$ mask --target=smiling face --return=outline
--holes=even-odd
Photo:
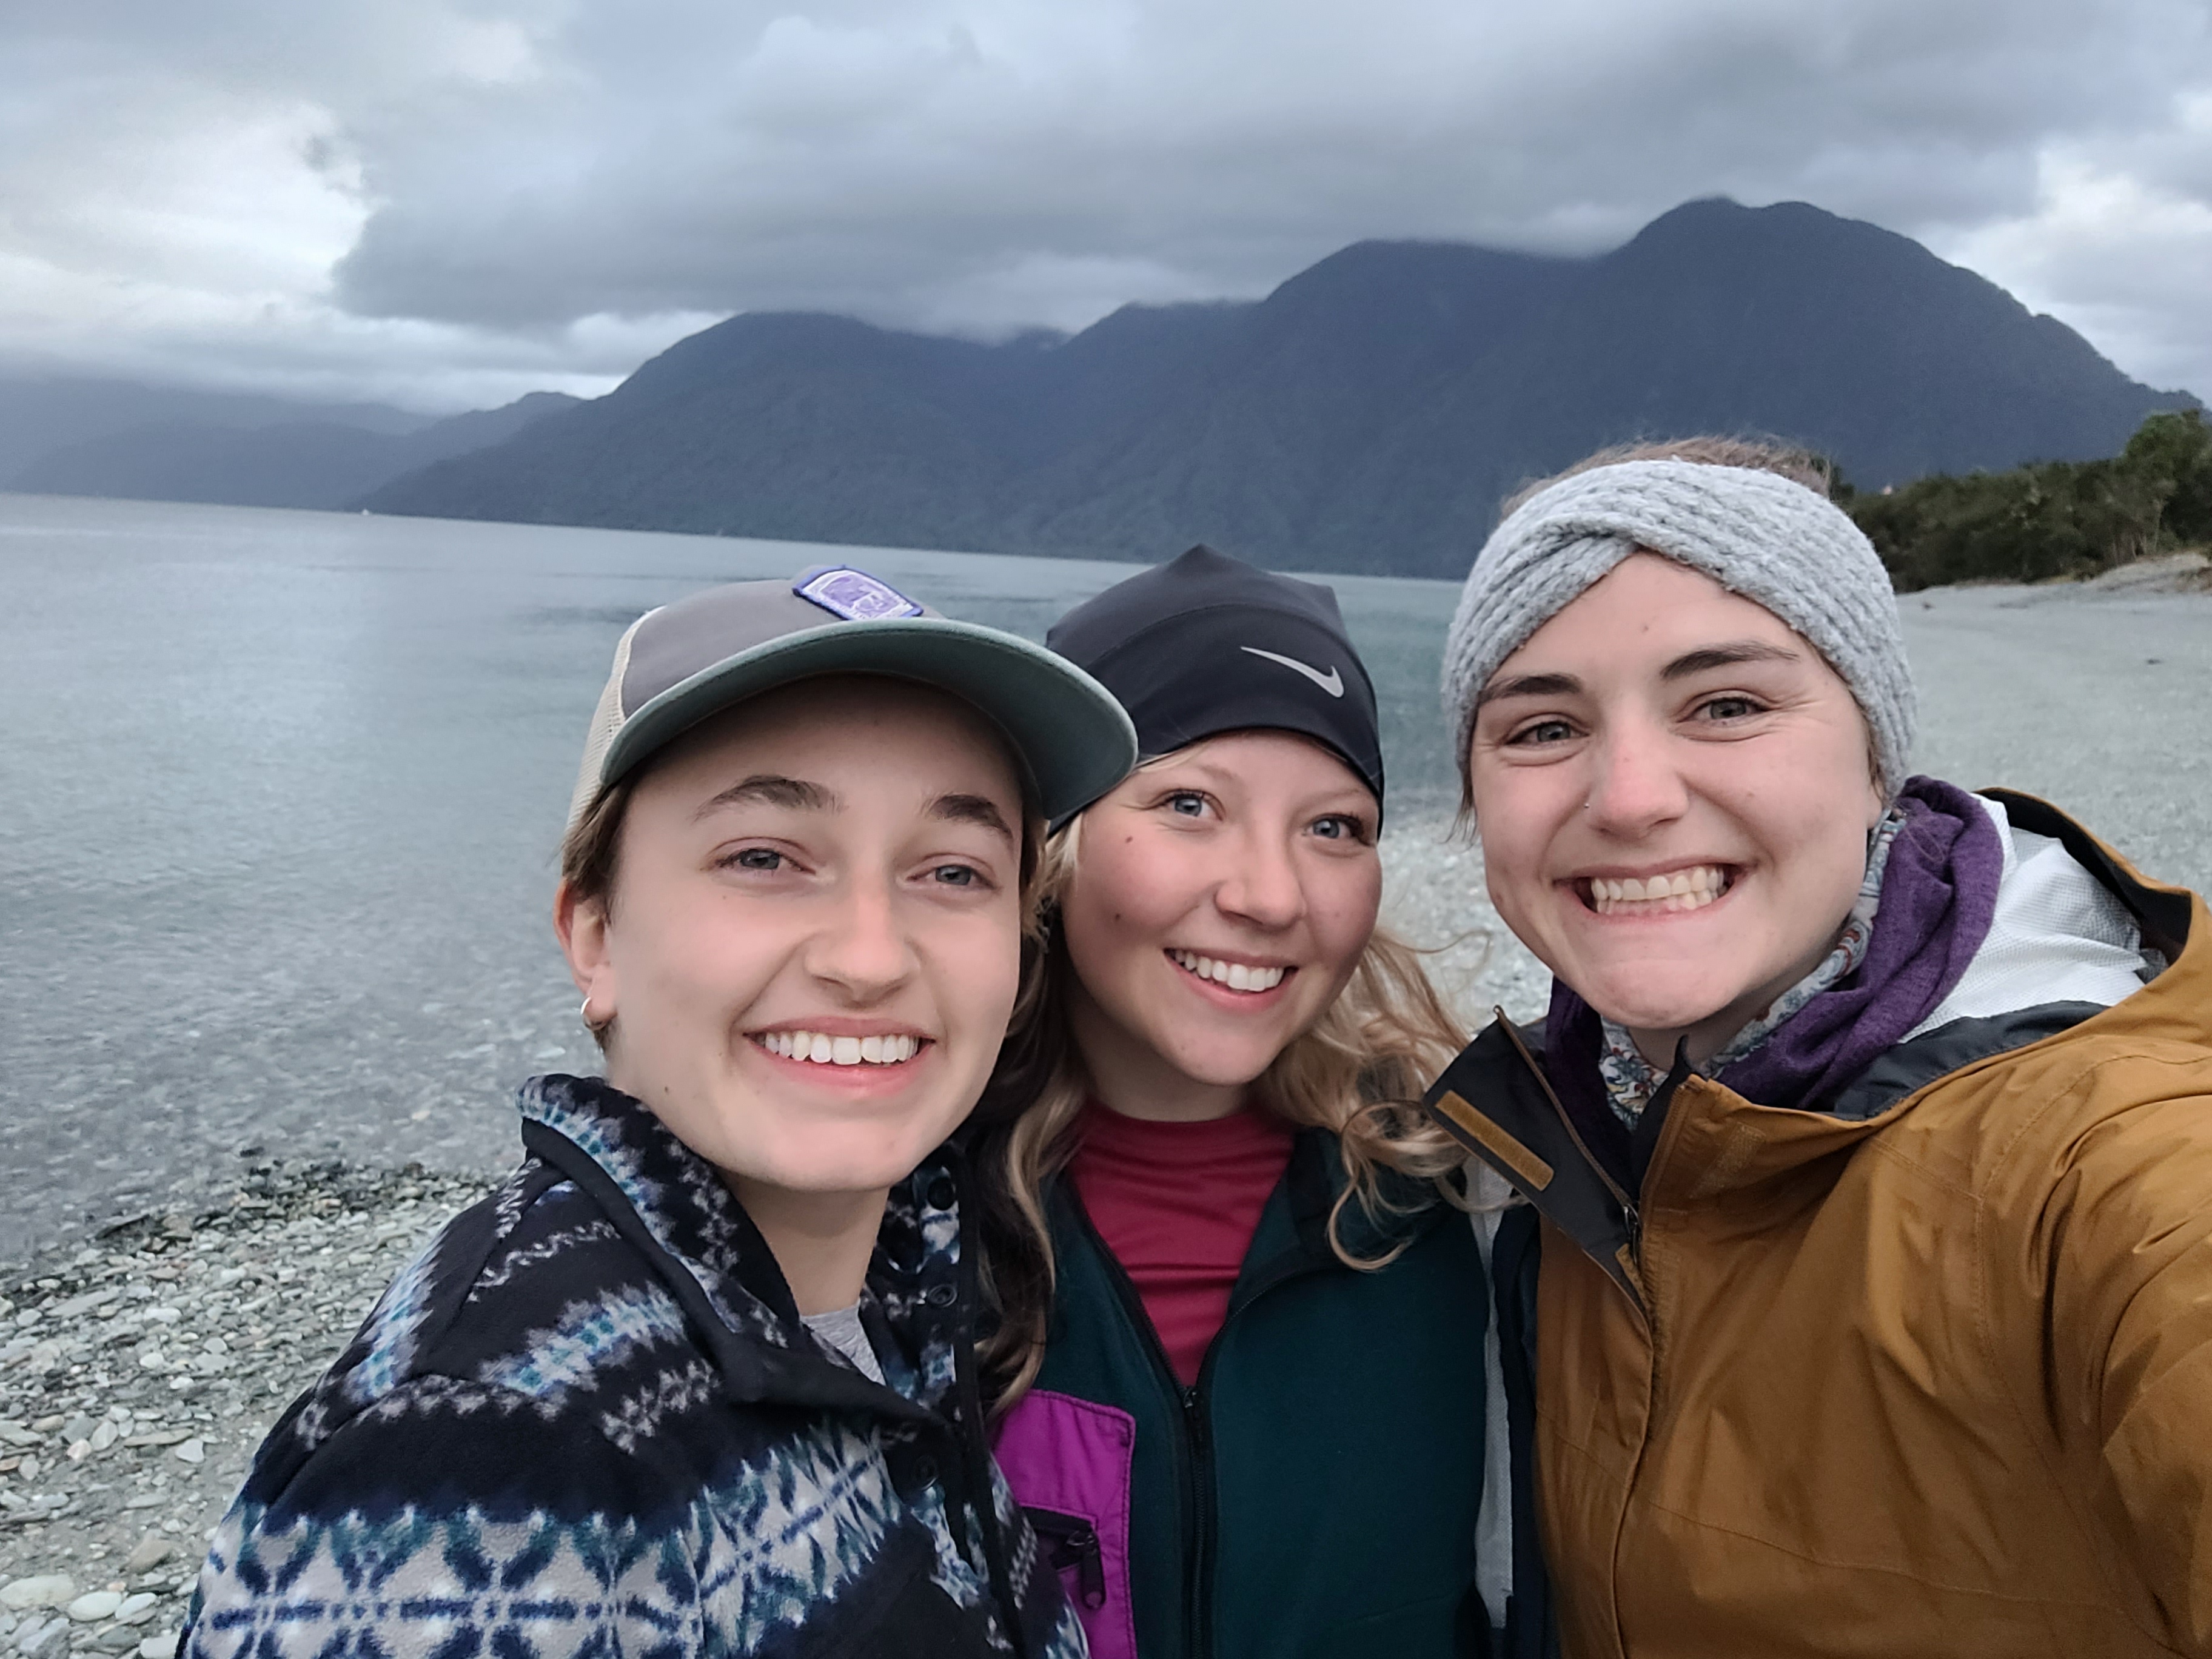
[[[1340,758],[1308,739],[1274,730],[1215,737],[1141,769],[1085,813],[1075,873],[1061,901],[1061,923],[1074,975],[1069,1012],[1076,1042],[1100,1097],[1128,1116],[1194,1118],[1222,1115],[1244,1103],[1246,1089],[1290,1042],[1322,1018],[1349,979],[1374,928],[1381,892],[1375,799]]]
[[[1867,726],[1844,683],[1808,642],[1763,608],[1668,558],[1634,554],[1551,619],[1500,666],[1480,696],[1470,743],[1469,784],[1492,901],[1514,933],[1589,1005],[1635,1033],[1646,1056],[1663,1066],[1682,1035],[1702,1060],[1817,964],[1845,921],[1863,876],[1868,836],[1885,808],[1871,775]]]
[[[563,896],[557,917],[565,948],[595,1019],[612,1018],[606,1075],[728,1176],[734,1186],[801,1193],[878,1193],[905,1177],[969,1112],[994,1061],[1018,990],[1023,804],[1010,756],[982,720],[954,699],[912,685],[866,678],[811,680],[753,699],[672,744],[635,785],[620,831],[611,903]]]

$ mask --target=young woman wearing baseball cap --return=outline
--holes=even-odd
[[[982,1351],[1001,1464],[1081,1613],[1096,1659],[1358,1659],[1486,1653],[1511,1591],[1510,1559],[1478,1559],[1485,1459],[1485,1273],[1453,1145],[1419,1115],[1419,1092],[1462,1039],[1409,949],[1376,929],[1383,783],[1374,692],[1327,587],[1268,574],[1202,547],[1119,585],[1062,618],[1048,641],[1119,695],[1136,725],[1142,764],[1059,829],[1046,854],[1044,971],[1019,1012],[973,1135],[998,1325]]]
[[[961,1159],[939,1145],[968,1114],[990,1071],[1015,1000],[1043,820],[1111,787],[1134,757],[1128,722],[1107,693],[1070,664],[1017,638],[936,617],[862,572],[837,568],[708,590],[644,617],[624,635],[590,733],[566,839],[555,921],[607,1075],[535,1078],[520,1092],[524,1160],[497,1193],[453,1220],[393,1283],[349,1348],[271,1432],[212,1546],[182,1651],[196,1656],[653,1654],[1078,1656],[1082,1638],[989,1457],[971,1355],[975,1250],[963,1246]]]

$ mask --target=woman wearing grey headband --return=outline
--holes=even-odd
[[[1529,1294],[1504,1299],[1503,1357],[1534,1368],[1534,1424],[1520,1425],[1567,1655],[2212,1653],[2212,921],[2200,896],[2149,880],[2048,804],[1907,775],[1914,701],[1890,585],[1873,550],[1799,457],[1704,441],[1600,458],[1526,498],[1476,557],[1446,647],[1445,702],[1497,909],[1556,977],[1541,1036],[1499,1018],[1430,1091],[1434,1118],[1519,1191],[1491,1247]]]

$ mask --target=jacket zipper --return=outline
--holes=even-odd
[[[1187,1438],[1192,1449],[1197,1512],[1186,1595],[1189,1628],[1188,1651],[1194,1659],[1207,1659],[1213,1649],[1212,1605],[1212,1554],[1218,1522],[1218,1503],[1205,1391],[1214,1344],[1211,1343],[1197,1383],[1180,1392]]]
[[[1206,1350],[1197,1382],[1186,1389],[1175,1371],[1133,1280],[1097,1230],[1071,1185],[1066,1194],[1092,1246],[1097,1250],[1127,1317],[1139,1333],[1151,1356],[1157,1377],[1180,1405],[1184,1429],[1174,1447],[1185,1534],[1190,1544],[1185,1587],[1187,1659],[1211,1659],[1213,1651],[1212,1599],[1213,1544],[1218,1520],[1206,1394],[1213,1364],[1230,1326],[1243,1312],[1281,1284],[1319,1267],[1301,1255],[1258,1278],[1241,1304],[1235,1302]]]
[[[1175,1372],[1134,1283],[1095,1226],[1070,1181],[1065,1193],[1091,1246],[1097,1252],[1127,1319],[1139,1334],[1151,1358],[1157,1379],[1181,1405],[1184,1432],[1175,1437],[1170,1449],[1176,1477],[1182,1531],[1194,1560],[1202,1552],[1200,1492],[1202,1486],[1211,1491],[1212,1477],[1210,1466],[1202,1474],[1197,1465],[1200,1440],[1193,1432],[1194,1419],[1203,1410],[1197,1387],[1185,1390]],[[1196,1604],[1195,1585],[1187,1576],[1184,1588],[1187,1653],[1192,1656],[1201,1653],[1197,1630],[1189,1618]]]
[[[1035,1533],[1047,1544],[1047,1560],[1055,1571],[1075,1569],[1083,1605],[1095,1611],[1104,1605],[1106,1592],[1101,1541],[1091,1522],[1082,1516],[1033,1506],[1024,1506],[1024,1513]]]
[[[1630,1249],[1641,1275],[1644,1270],[1641,1218],[1638,1207],[1589,1151],[1545,1073],[1516,1030],[1500,1009],[1496,1012],[1515,1048],[1540,1085],[1579,1153],[1621,1206],[1629,1233]],[[1659,1360],[1656,1318],[1648,1303],[1638,1306],[1650,1352],[1644,1431],[1638,1440],[1630,1473],[1628,1491],[1637,1491],[1650,1440],[1650,1425],[1656,1414],[1660,1392]],[[1621,1540],[1626,1524],[1626,1504],[1613,1516],[1612,1551],[1614,1584],[1609,1595],[1616,1651],[1626,1653],[1626,1637],[1621,1628],[1617,1584]],[[1645,1179],[1653,1181],[1663,1168],[1666,1153],[1677,1128],[1672,1112],[1662,1127]]]

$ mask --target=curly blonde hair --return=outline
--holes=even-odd
[[[985,1291],[996,1320],[978,1346],[994,1417],[1010,1408],[1033,1382],[1042,1361],[1056,1274],[1044,1190],[1076,1152],[1076,1123],[1092,1087],[1066,1018],[1066,990],[1075,971],[1054,919],[1078,872],[1083,821],[1078,817],[1048,845],[1039,883],[1047,922],[1026,963],[1024,986],[996,1070],[977,1109],[970,1149],[980,1190]],[[1429,980],[1418,950],[1380,927],[1370,936],[1345,988],[1315,1024],[1286,1045],[1251,1087],[1255,1099],[1291,1126],[1326,1128],[1338,1136],[1348,1180],[1329,1217],[1328,1238],[1340,1258],[1356,1269],[1379,1270],[1402,1253],[1402,1243],[1377,1257],[1356,1255],[1343,1244],[1338,1223],[1355,1197],[1372,1215],[1389,1207],[1379,1190],[1384,1169],[1432,1184],[1444,1200],[1467,1207],[1459,1179],[1465,1155],[1419,1111],[1423,1089],[1463,1048],[1467,1035]]]

